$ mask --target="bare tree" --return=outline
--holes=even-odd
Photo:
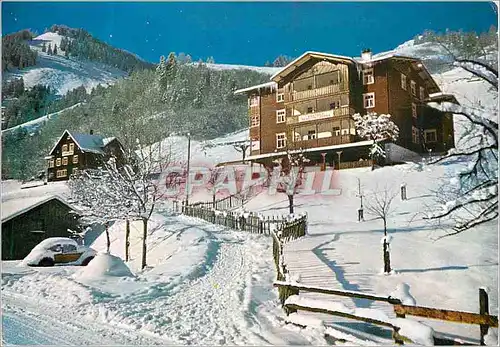
[[[238,152],[242,153],[242,162],[244,165],[246,157],[246,153],[248,149],[250,146],[250,144],[246,142],[242,143],[238,143],[233,145],[233,146]]]
[[[438,209],[434,208],[426,218],[439,221],[450,220],[454,222],[453,231],[444,236],[454,235],[491,221],[498,219],[498,77],[498,72],[497,68],[485,62],[454,57],[455,65],[462,68],[470,73],[471,77],[478,78],[489,85],[490,96],[496,101],[492,106],[488,106],[484,103],[473,105],[459,105],[449,102],[430,102],[430,106],[445,112],[449,112],[467,121],[470,127],[463,135],[457,148],[449,151],[447,155],[435,160],[432,164],[457,160],[470,163],[467,167],[450,179],[449,184],[444,185],[440,191],[438,197],[441,203]]]
[[[271,178],[270,193],[274,193],[276,190],[283,192],[287,195],[289,203],[289,213],[294,214],[294,198],[301,183],[302,178],[305,166],[309,159],[306,158],[303,150],[287,150],[287,154],[285,156],[274,161],[277,165],[273,170],[270,176]]]
[[[384,273],[391,273],[390,254],[390,248],[389,250],[390,241],[387,234],[387,222],[390,217],[394,211],[392,203],[397,194],[386,187],[383,191],[376,191],[372,194],[366,200],[366,209],[368,213],[374,215],[378,219],[382,219],[384,227],[383,250]]]

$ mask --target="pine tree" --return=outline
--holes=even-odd
[[[52,55],[53,54],[51,44],[49,43],[47,50],[47,54]]]
[[[42,44],[42,52],[46,53],[47,50],[45,42]]]
[[[166,63],[165,56],[162,55],[160,58],[160,62],[157,67],[156,70],[156,75],[158,84],[161,89],[166,89],[167,85],[168,87],[167,68]]]
[[[54,46],[53,55],[57,55],[57,44],[54,44]]]

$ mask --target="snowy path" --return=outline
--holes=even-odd
[[[176,244],[181,248],[172,248],[172,255],[162,254],[167,260],[139,274],[136,279],[108,279],[95,285],[79,283],[71,274],[79,270],[68,267],[22,270],[10,268],[2,279],[2,293],[4,316],[4,338],[6,343],[75,344],[120,344],[124,345],[151,344],[213,345],[312,344],[326,344],[324,337],[315,332],[303,332],[284,324],[282,311],[278,304],[276,291],[271,288],[275,276],[272,257],[271,240],[264,236],[226,230],[192,218],[168,216],[165,220],[172,233],[165,231],[160,235],[172,235],[150,251],[159,256],[161,244],[169,243]],[[177,266],[184,261],[183,246],[189,249],[203,244],[207,246],[202,260],[177,277],[158,276],[154,271]],[[185,244],[181,241],[182,236],[187,239],[192,236],[197,242]],[[100,331],[99,337],[95,337],[91,331]],[[65,333],[58,334],[59,329]],[[28,330],[33,333],[24,334]]]

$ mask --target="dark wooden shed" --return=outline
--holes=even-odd
[[[71,212],[75,209],[60,197],[52,195],[50,196],[32,197],[2,201],[2,260],[19,260],[24,258],[32,249],[36,245],[43,240],[50,237],[68,237],[72,235],[67,229],[78,230],[78,224],[77,215]]]

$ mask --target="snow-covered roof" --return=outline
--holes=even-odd
[[[240,94],[248,91],[257,90],[263,88],[277,88],[277,83],[275,82],[269,82],[265,83],[241,89],[235,91],[234,94]]]
[[[351,57],[340,55],[319,52],[309,51],[306,52],[291,62],[278,72],[271,76],[271,80],[277,83],[283,78],[292,72],[298,67],[312,58],[327,60],[343,61],[348,63],[357,64],[368,64],[375,63],[393,58],[409,60],[416,62],[421,62],[419,58],[403,55],[394,50],[373,55],[368,59],[365,57]],[[435,89],[439,89],[437,85],[423,65],[422,66],[421,77],[430,80]],[[250,90],[257,89],[263,85],[258,86],[254,86],[236,91],[238,92],[242,92]]]
[[[327,59],[343,60],[347,60],[354,63],[357,62],[351,57],[339,55],[311,51],[307,51],[284,67],[284,68],[272,76],[271,75],[271,80],[277,82],[281,77],[286,75],[307,60],[312,57]]]
[[[103,148],[113,140],[116,138],[114,137],[108,137],[106,138],[100,135],[89,134],[75,133],[73,134],[66,130],[62,135],[57,141],[54,146],[49,153],[52,154],[57,145],[66,134],[70,136],[75,142],[80,149],[84,152],[89,152],[99,154],[105,154]]]
[[[291,150],[290,153],[297,153],[301,151],[304,152],[312,152],[326,150],[331,150],[345,148],[363,146],[372,145],[374,141],[368,140],[366,141],[362,141],[345,144],[317,147],[299,150]],[[247,156],[247,160],[275,157],[276,156],[282,156],[287,154],[287,152],[277,152],[255,155]]]
[[[55,199],[59,201],[65,205],[70,209],[75,210],[75,208],[68,204],[64,199],[59,196],[55,195],[50,195],[48,196],[42,196],[26,198],[14,199],[2,201],[1,210],[2,223],[3,223],[24,213],[30,210],[51,200]]]

